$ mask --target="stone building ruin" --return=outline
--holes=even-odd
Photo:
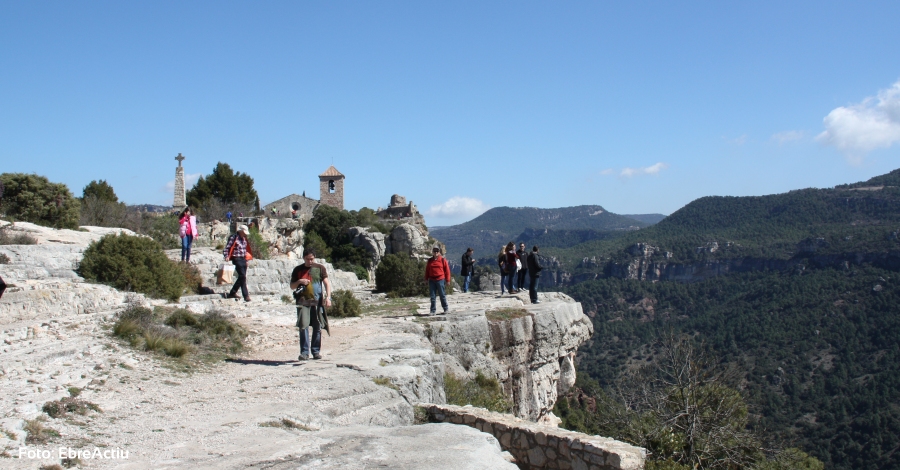
[[[300,220],[309,220],[319,205],[327,205],[344,210],[344,176],[332,165],[319,176],[320,184],[320,201],[307,197],[305,191],[300,195],[294,193],[269,203],[262,207],[264,215],[268,217],[283,218],[292,218]]]
[[[405,197],[394,193],[391,198],[389,207],[384,209],[380,208],[376,211],[376,216],[383,220],[403,220],[409,223],[423,225],[424,223],[424,218],[412,201],[407,204]]]

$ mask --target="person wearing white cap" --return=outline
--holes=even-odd
[[[230,237],[224,249],[223,254],[226,261],[230,259],[235,267],[237,278],[227,298],[232,298],[237,299],[237,292],[239,287],[245,303],[250,301],[246,283],[247,261],[253,259],[251,248],[247,238],[249,235],[249,228],[245,225],[241,225],[235,234]]]

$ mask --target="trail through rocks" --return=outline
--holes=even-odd
[[[412,317],[385,318],[373,317],[332,320],[332,335],[323,337],[324,359],[300,361],[294,308],[271,297],[248,303],[221,300],[214,302],[250,331],[249,350],[231,360],[188,372],[179,371],[173,360],[155,354],[136,351],[108,334],[113,320],[112,314],[81,314],[50,321],[26,339],[4,343],[0,397],[7,437],[3,443],[12,458],[0,460],[4,467],[35,468],[42,464],[59,463],[57,448],[128,450],[128,459],[80,459],[87,468],[340,468],[370,468],[384,465],[393,468],[502,468],[510,465],[492,437],[464,427],[441,424],[413,426],[413,409],[408,400],[416,395],[434,401],[439,384],[422,382],[435,379],[427,373],[440,359]],[[68,387],[82,388],[80,398],[98,405],[102,411],[43,422],[61,434],[45,445],[24,445],[24,420],[39,417],[42,403],[69,395]],[[53,459],[17,459],[19,447],[52,450]]]

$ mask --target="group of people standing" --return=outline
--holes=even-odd
[[[520,244],[517,251],[514,242],[510,242],[502,248],[498,255],[497,261],[501,276],[501,296],[505,293],[516,294],[525,287],[525,279],[527,274],[529,281],[529,296],[532,303],[538,303],[537,290],[542,268],[538,246],[533,246],[531,252],[527,252],[524,242]],[[468,292],[472,276],[474,272],[474,251],[470,246],[461,258],[461,275],[464,279],[463,292]]]
[[[530,253],[526,251],[525,243],[520,243],[518,251],[512,241],[500,250],[497,261],[501,274],[501,296],[505,292],[516,294],[524,288],[526,274],[529,279],[529,298],[533,304],[539,303],[537,290],[542,269],[539,252],[539,247],[535,245]]]

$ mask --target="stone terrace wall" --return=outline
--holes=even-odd
[[[646,450],[613,439],[593,436],[525,421],[511,416],[469,406],[463,407],[451,405],[421,404],[434,421],[467,425],[494,436],[500,443],[502,448],[514,456],[520,468],[540,469],[607,470],[635,470],[644,468]]]

